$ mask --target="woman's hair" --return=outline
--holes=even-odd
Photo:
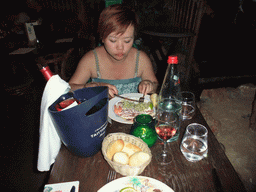
[[[99,19],[98,28],[98,32],[100,40],[104,40],[109,34],[113,32],[117,32],[117,34],[123,34],[130,25],[134,25],[134,34],[136,37],[138,25],[138,19],[136,13],[131,10],[128,8],[120,4],[116,4],[108,7],[104,9],[100,15]]]

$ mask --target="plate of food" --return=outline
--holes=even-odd
[[[155,115],[155,109],[152,103],[149,95],[146,95],[143,103],[136,102],[127,100],[117,97],[112,98],[109,102],[109,109],[108,114],[111,119],[121,123],[128,124],[133,124],[133,120],[137,115],[142,114],[148,114],[154,117]],[[140,100],[138,99],[144,95],[140,93],[128,93],[130,94],[124,94],[120,96],[136,100]]]
[[[141,176],[130,176],[128,177],[124,177],[114,180],[111,182],[105,185],[100,189],[99,188],[98,192],[142,192],[140,191],[147,192],[174,192],[170,187],[160,181],[157,180],[149,177]]]

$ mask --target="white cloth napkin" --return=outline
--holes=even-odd
[[[39,140],[39,147],[38,160],[37,167],[39,171],[49,171],[50,169],[51,164],[53,164],[58,153],[61,145],[61,141],[57,133],[54,125],[51,119],[50,114],[48,110],[49,106],[53,103],[63,94],[67,93],[70,89],[70,87],[68,83],[60,78],[59,75],[55,75],[50,78],[45,87],[41,103],[40,125],[40,129],[39,131],[40,135]]]

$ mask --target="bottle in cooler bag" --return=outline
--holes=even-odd
[[[59,102],[55,107],[57,111],[60,111],[64,109],[70,105],[75,102],[78,104],[82,103],[81,102],[75,98],[73,97],[71,97],[67,99],[63,99],[63,101]],[[43,66],[40,64],[38,64],[39,69],[40,71],[43,75],[46,80],[46,81],[50,81],[49,80],[53,75],[52,71],[50,70],[49,66]]]

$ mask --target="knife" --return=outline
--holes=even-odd
[[[132,99],[118,95],[115,94],[115,96],[116,96],[123,99],[136,102],[139,102],[139,100]]]
[[[215,186],[217,192],[224,192],[220,179],[217,172],[216,168],[213,168],[212,171],[213,179]]]

